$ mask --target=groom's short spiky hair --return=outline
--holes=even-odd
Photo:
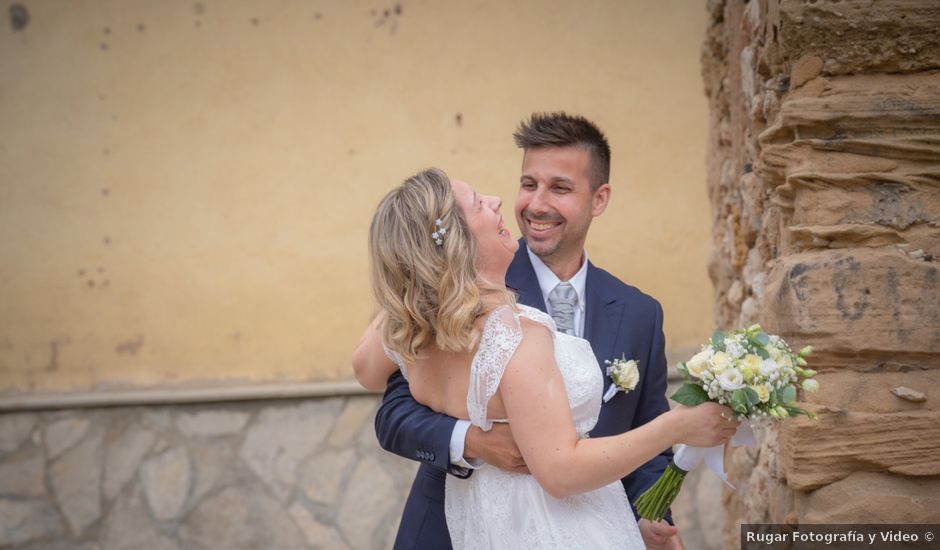
[[[516,145],[526,151],[543,147],[554,147],[577,146],[585,148],[590,154],[589,179],[592,191],[608,182],[610,170],[610,148],[606,138],[597,126],[583,117],[560,112],[533,113],[528,121],[522,121],[513,135]]]

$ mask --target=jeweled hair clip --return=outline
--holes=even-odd
[[[436,230],[431,234],[432,238],[438,246],[443,246],[443,238],[447,232],[447,228],[443,227],[443,222],[440,218],[435,221]]]

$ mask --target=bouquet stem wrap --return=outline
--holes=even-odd
[[[733,490],[733,486],[728,481],[723,464],[724,444],[707,448],[684,445],[678,446],[673,459],[659,479],[638,497],[634,503],[641,517],[654,522],[662,519],[678,495],[686,475],[704,461],[709,469]],[[732,446],[753,445],[755,440],[749,421],[745,420],[740,424],[731,440]]]

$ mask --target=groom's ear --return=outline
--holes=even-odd
[[[611,191],[610,184],[606,183],[598,187],[593,193],[591,214],[595,217],[601,215],[606,209],[609,202]]]

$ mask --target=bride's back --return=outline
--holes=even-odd
[[[436,411],[457,418],[469,418],[467,400],[472,362],[479,348],[468,351],[455,352],[439,350],[436,346],[432,345],[423,350],[418,360],[404,366],[412,395],[418,402]],[[487,416],[492,419],[506,418],[505,408],[498,392],[488,402]],[[480,319],[477,323],[481,331],[485,319]]]
[[[472,355],[466,352],[444,352],[435,348],[425,350],[417,361],[406,366],[407,376],[412,395],[419,402],[438,412],[457,418],[468,418],[467,403],[466,397],[469,384],[469,374]]]

